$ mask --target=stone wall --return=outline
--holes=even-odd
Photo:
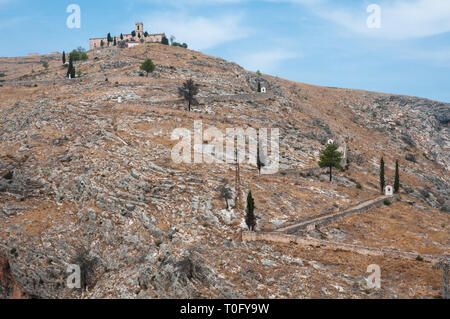
[[[352,214],[356,214],[365,212],[370,209],[376,207],[383,205],[385,200],[393,200],[397,198],[394,196],[392,197],[383,197],[365,205],[362,207],[352,208],[345,211],[341,213],[331,214],[326,218],[327,214],[321,214],[316,216],[312,216],[312,220],[299,223],[297,227],[292,226],[289,230],[286,230],[287,233],[292,234],[302,230],[310,230],[314,229],[318,225],[324,226],[331,223],[337,220]]]
[[[292,235],[277,233],[249,232],[242,232],[242,242],[248,242],[263,241],[282,244],[289,244],[294,243],[303,246],[311,246],[324,249],[347,251],[369,256],[381,256],[393,258],[400,258],[412,260],[415,260],[419,254],[414,252],[408,252],[397,250],[362,246],[342,243],[338,243]],[[421,255],[424,261],[434,263],[438,261],[439,257],[431,255]]]
[[[199,99],[199,103],[201,104],[205,104],[213,102],[242,102],[262,100],[266,100],[273,97],[273,93],[241,93],[243,94],[223,95],[214,95],[206,97],[200,98]]]

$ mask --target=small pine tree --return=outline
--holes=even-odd
[[[251,191],[250,191],[247,198],[246,218],[246,223],[250,231],[254,231],[256,226],[256,218],[254,214],[255,205],[254,202]]]
[[[384,157],[382,157],[380,163],[380,187],[382,195],[384,193],[385,185],[385,166]]]
[[[155,70],[155,66],[151,59],[148,59],[144,61],[141,66],[140,69],[147,72],[147,75]]]
[[[49,66],[49,63],[47,61],[43,61],[42,63],[43,67],[47,70]]]
[[[339,146],[333,143],[332,144],[328,144],[326,148],[322,151],[320,156],[319,165],[321,168],[325,167],[329,167],[329,169],[330,183],[332,180],[332,168],[335,167],[339,169],[343,169],[340,163],[342,159],[342,155],[343,154],[338,151],[337,152],[338,147]]]
[[[62,57],[62,61],[64,65],[66,62],[66,55],[64,50],[63,52]]]
[[[169,41],[167,37],[165,36],[164,35],[161,41],[162,44],[165,45],[169,45]]]
[[[396,160],[396,167],[395,174],[394,191],[396,193],[398,193],[400,188],[400,184],[399,167],[399,162],[400,161]]]

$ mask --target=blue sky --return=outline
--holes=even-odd
[[[0,0],[0,33],[4,39],[0,48],[0,56],[21,56],[32,52],[47,53],[64,50],[68,51],[79,46],[89,47],[88,38],[105,36],[109,32],[115,35],[132,31],[136,21],[144,22],[145,29],[151,33],[165,32],[168,36],[174,35],[179,42],[187,42],[190,48],[240,64],[247,69],[306,83],[335,87],[354,88],[381,92],[412,95],[450,102],[450,0],[444,0],[266,0],[130,0],[89,1],[81,0],[62,1]],[[81,29],[69,29],[65,23],[69,14],[66,9],[72,3],[81,7]],[[368,28],[367,21],[374,11],[366,12],[370,4],[379,4],[381,28]]]

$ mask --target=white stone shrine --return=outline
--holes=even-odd
[[[388,196],[393,196],[393,186],[391,185],[386,185],[385,190],[385,195]]]

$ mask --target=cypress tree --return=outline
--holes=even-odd
[[[259,81],[258,84],[257,92],[261,93],[261,84]]]
[[[384,157],[382,157],[380,163],[380,185],[381,191],[383,194],[385,187],[385,168]]]
[[[73,64],[72,57],[73,56],[69,55],[69,64],[67,74],[66,76],[69,77],[69,75],[72,75],[72,70],[74,70]],[[73,79],[73,76],[72,77]]]
[[[254,231],[256,226],[256,218],[254,214],[255,205],[254,202],[251,191],[250,191],[247,198],[246,218],[246,223],[250,231]]]
[[[66,55],[64,50],[63,52],[62,57],[62,61],[64,65],[66,62]]]
[[[394,191],[396,193],[398,193],[400,188],[400,184],[399,167],[399,162],[400,161],[396,160],[396,167],[395,174]]]
[[[124,39],[123,34],[121,32],[120,39],[123,40]]]
[[[118,45],[117,44],[116,37],[114,37],[113,47],[114,46]]]

